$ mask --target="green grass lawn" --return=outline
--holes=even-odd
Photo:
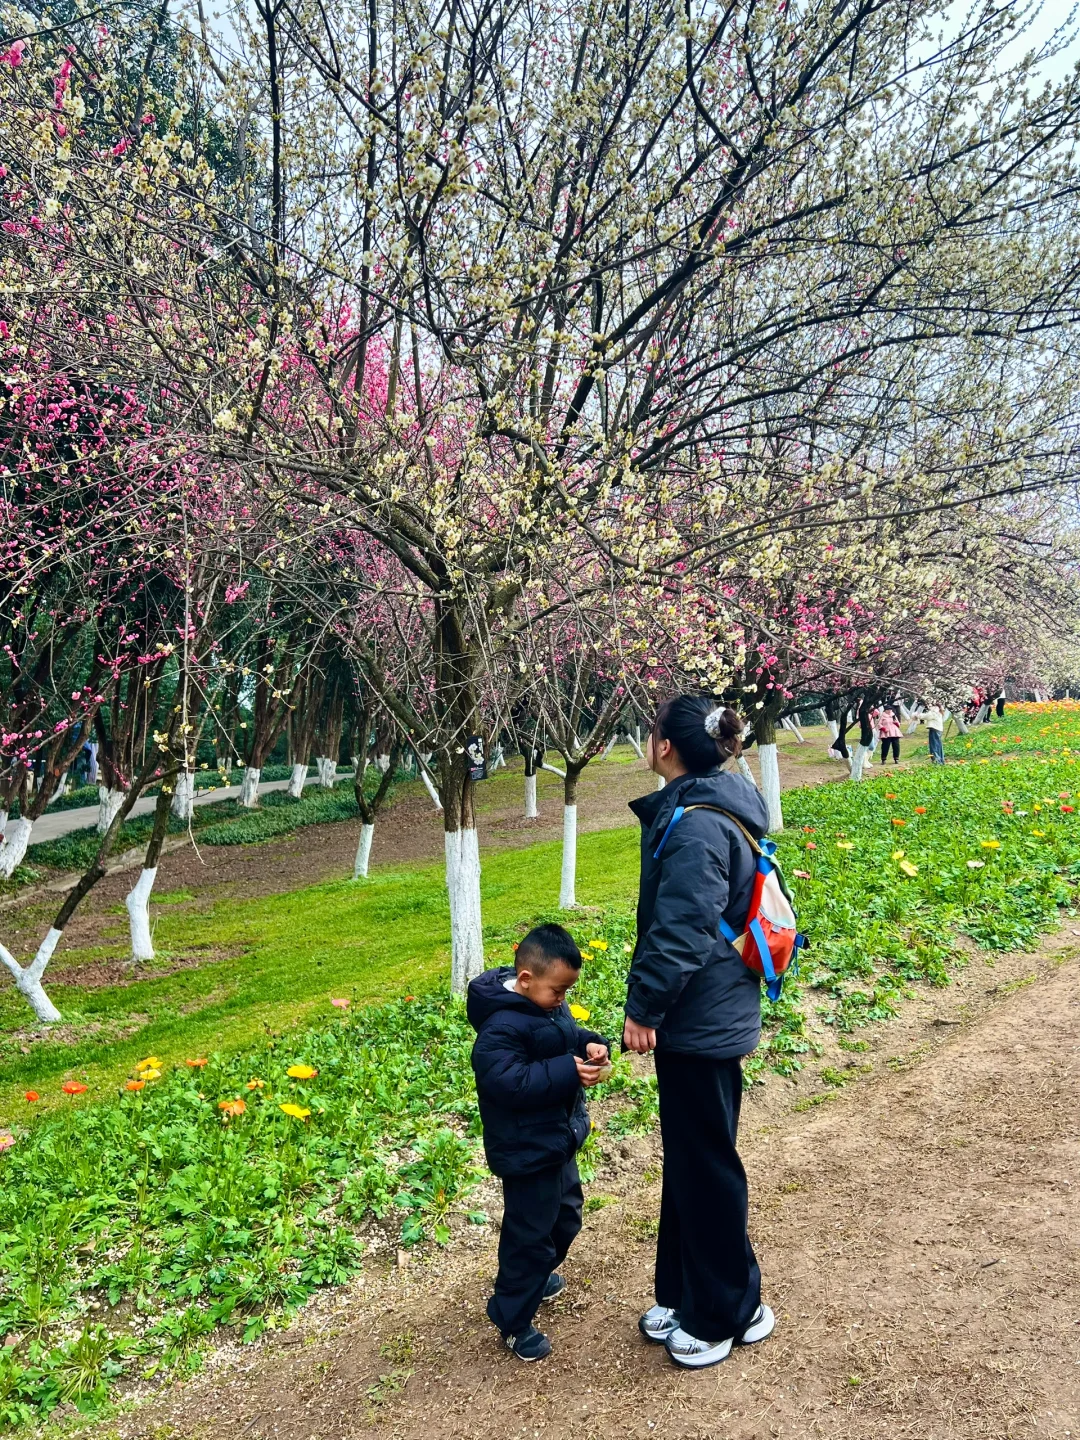
[[[49,989],[65,1020],[64,1039],[35,1044],[26,1056],[9,1037],[28,1023],[24,1003],[14,990],[4,990],[0,1004],[0,1125],[24,1116],[23,1090],[31,1087],[42,1094],[42,1108],[58,1100],[61,1080],[74,1077],[90,1084],[90,1094],[113,1092],[138,1058],[152,1052],[171,1062],[217,1049],[237,1049],[265,1034],[328,1012],[330,996],[368,1002],[444,988],[449,971],[449,912],[441,862],[374,872],[367,882],[338,881],[267,898],[222,902],[208,913],[189,913],[165,905],[156,914],[155,944],[162,958],[208,947],[231,952],[230,957],[125,986],[90,989],[54,984]],[[561,846],[556,841],[483,856],[482,886],[486,944],[490,955],[505,954],[524,924],[556,913]],[[584,905],[627,904],[636,885],[637,835],[631,828],[580,836],[578,894]],[[64,964],[99,958],[100,951],[64,951]]]

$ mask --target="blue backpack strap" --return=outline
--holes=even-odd
[[[749,922],[748,929],[756,945],[764,977],[768,985],[776,984],[778,978],[773,965],[770,951],[759,919],[755,918]]]
[[[654,853],[654,859],[659,859],[672,830],[685,813],[685,807],[678,805],[675,809],[671,818]]]
[[[720,935],[728,941],[732,943],[738,938],[735,929],[729,924],[727,920],[721,917],[718,928]]]

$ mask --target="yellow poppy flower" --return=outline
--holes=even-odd
[[[608,948],[608,942],[603,939],[594,939],[589,941],[589,946],[594,949],[601,951],[606,951]]]
[[[990,840],[985,840],[981,842],[981,848],[992,850],[996,850],[1001,848],[1001,841],[994,839]]]
[[[137,1062],[135,1067],[136,1071],[142,1071],[151,1068],[160,1069],[163,1063],[159,1057],[152,1056]]]
[[[854,842],[845,840],[836,842],[836,847],[838,850],[849,851],[854,848]]]
[[[898,861],[903,859],[905,855],[905,850],[899,849],[892,852],[892,859]]]
[[[308,1118],[311,1113],[310,1109],[288,1102],[280,1105],[279,1108],[286,1114],[292,1117],[303,1120]]]
[[[304,1064],[295,1064],[287,1068],[287,1075],[291,1078],[304,1080],[314,1078],[318,1073],[317,1069]]]
[[[575,1003],[570,1005],[570,1013],[576,1022],[583,1023],[590,1018],[590,1011],[586,1008]]]
[[[906,859],[901,861],[899,867],[902,872],[910,877],[915,877],[918,873],[918,867]]]

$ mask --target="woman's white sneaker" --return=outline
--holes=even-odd
[[[680,1319],[679,1312],[671,1308],[654,1305],[639,1318],[639,1329],[646,1339],[653,1343],[660,1344],[665,1343],[669,1336],[679,1328]]]
[[[772,1333],[775,1327],[775,1314],[767,1305],[761,1304],[749,1327],[745,1330],[739,1339],[740,1345],[748,1345],[756,1343],[765,1339]]]
[[[674,1330],[668,1337],[665,1342],[668,1353],[673,1362],[685,1368],[705,1368],[722,1362],[729,1356],[734,1342],[731,1338],[712,1342],[698,1339],[680,1328]]]

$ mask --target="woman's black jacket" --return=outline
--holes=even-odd
[[[757,1045],[760,1033],[760,981],[718,931],[722,916],[741,934],[749,907],[757,860],[745,837],[731,820],[711,809],[688,810],[673,827],[658,859],[654,855],[677,806],[713,805],[737,817],[756,840],[766,833],[768,818],[765,802],[755,786],[741,776],[717,770],[701,776],[683,776],[629,805],[642,826],[641,874],[637,915],[637,942],[628,977],[626,1014],[639,1024],[657,1029],[657,1050],[722,1058],[748,1055]]]

